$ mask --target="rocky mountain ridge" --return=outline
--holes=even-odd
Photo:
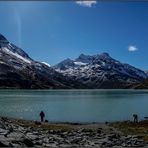
[[[147,74],[143,71],[132,66],[131,65],[122,63],[114,59],[107,53],[101,53],[103,54],[99,54],[91,56],[82,54],[77,58],[75,60],[67,59],[59,63],[53,67],[57,72],[61,73],[65,76],[71,77],[72,78],[84,84],[89,88],[127,88],[131,85],[142,81],[147,78]]]
[[[78,87],[79,89],[79,84],[75,84],[75,82],[71,82],[73,80],[66,78],[61,74],[57,72],[52,68],[43,63],[39,62],[36,61],[29,57],[29,55],[23,51],[23,50],[9,42],[4,36],[0,34],[0,88],[20,88],[31,89],[29,88],[36,89],[40,89],[51,88],[49,89],[56,88],[69,88]],[[70,81],[71,83],[69,84]]]

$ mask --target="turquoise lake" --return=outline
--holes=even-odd
[[[146,116],[148,116],[148,90],[12,90],[0,90],[0,116],[5,116],[33,120],[40,120],[39,114],[42,109],[45,113],[46,117],[45,118],[50,121],[73,122],[100,122],[111,121],[128,120],[132,120],[132,116],[134,113],[138,114],[139,118],[142,119]]]

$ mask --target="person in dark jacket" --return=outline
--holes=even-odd
[[[45,121],[44,120],[45,115],[43,111],[40,112],[41,122]]]
[[[134,122],[134,123],[138,123],[138,115],[137,114],[133,114]]]

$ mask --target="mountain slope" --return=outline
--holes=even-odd
[[[146,79],[140,83],[133,85],[132,88],[137,89],[148,89],[148,79]]]
[[[148,70],[144,72],[147,74],[148,77]]]
[[[56,71],[61,73],[65,76],[71,77],[71,78],[84,84],[89,88],[127,88],[132,84],[139,82],[140,82],[148,77],[147,76],[145,72],[141,70],[127,64],[124,64],[110,57],[108,53],[101,53],[103,54],[90,56],[82,54],[76,59],[75,60],[67,59],[61,62],[53,67]]]
[[[0,88],[71,88],[75,88],[84,87],[82,86],[76,82],[74,82],[70,79],[66,78],[61,74],[60,74],[46,64],[35,61],[27,54],[21,49],[17,47],[8,41],[4,36],[0,34]],[[68,83],[71,82],[70,84]]]

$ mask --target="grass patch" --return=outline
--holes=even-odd
[[[36,123],[32,121],[18,120],[16,121],[15,122],[15,123],[21,126],[28,127],[37,128],[37,129],[52,130],[56,130],[69,131],[74,129],[76,128],[72,125],[68,124],[63,124],[49,123],[41,123],[40,125],[34,124]]]
[[[126,135],[136,135],[141,136],[147,143],[148,141],[148,120],[144,120],[146,121],[142,121],[138,123],[128,122],[129,121],[125,122],[127,121],[123,122],[119,122],[111,123],[110,125],[116,128]]]

